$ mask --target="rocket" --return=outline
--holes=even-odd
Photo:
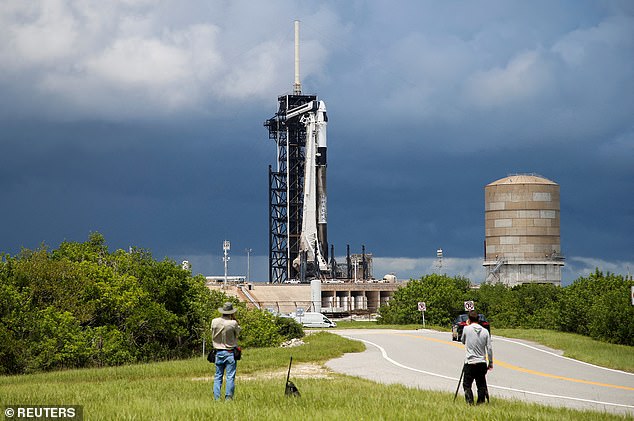
[[[327,180],[326,176],[327,158],[327,141],[326,130],[327,120],[326,107],[324,101],[319,101],[318,108],[316,114],[316,144],[317,148],[316,159],[316,169],[317,231],[318,240],[325,260],[328,261],[327,219]]]

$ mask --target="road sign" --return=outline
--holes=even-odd
[[[464,307],[465,311],[471,311],[475,309],[475,306],[473,301],[465,301],[464,303]]]
[[[424,302],[418,302],[418,310],[423,312],[426,311],[426,303]]]

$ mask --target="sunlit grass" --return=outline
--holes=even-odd
[[[624,419],[614,415],[592,412],[584,412],[495,399],[488,406],[468,407],[461,398],[454,403],[452,394],[419,390],[397,385],[382,385],[367,380],[335,374],[324,369],[329,378],[307,378],[294,375],[303,363],[319,364],[348,352],[358,352],[364,350],[364,344],[331,334],[316,332],[305,337],[307,344],[296,348],[246,349],[239,364],[235,400],[231,402],[215,402],[212,397],[212,366],[202,356],[194,359],[99,369],[87,369],[8,377],[0,377],[0,405],[14,404],[83,405],[85,420],[200,420],[204,419],[251,420],[401,420],[424,419],[445,420],[468,419],[497,420],[569,420]],[[284,397],[285,376],[273,376],[273,372],[285,372],[291,355],[295,369],[290,376],[303,395],[297,399]]]

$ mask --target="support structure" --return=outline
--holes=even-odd
[[[264,122],[269,132],[269,138],[275,141],[277,149],[277,165],[275,169],[269,166],[269,283],[278,283],[299,278],[298,271],[293,268],[292,264],[300,255],[300,245],[302,229],[302,219],[304,200],[305,167],[306,155],[306,128],[299,118],[287,119],[287,112],[317,101],[317,97],[313,95],[283,95],[278,97],[278,110],[274,117]]]

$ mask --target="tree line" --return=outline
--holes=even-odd
[[[585,335],[601,341],[634,346],[634,307],[631,302],[631,288],[634,283],[631,277],[602,272],[597,269],[587,277],[580,277],[570,285],[561,288],[553,285],[529,284],[511,287],[500,284],[483,284],[475,290],[467,278],[435,274],[427,275],[418,280],[412,280],[404,287],[397,290],[389,304],[379,309],[379,323],[390,324],[408,324],[421,322],[421,313],[417,308],[417,302],[426,302],[425,320],[428,324],[450,325],[459,313],[464,313],[464,301],[474,301],[477,311],[486,315],[493,327],[512,328],[548,329]]]
[[[210,324],[225,301],[232,301],[238,308],[238,317],[242,327],[241,344],[246,347],[279,345],[283,340],[303,336],[303,328],[292,319],[282,319],[264,311],[248,309],[235,298],[206,288],[204,276],[195,276],[169,259],[157,262],[147,250],[137,248],[110,252],[101,233],[91,233],[86,243],[64,242],[55,250],[50,250],[44,245],[35,250],[24,249],[16,256],[2,255],[0,261],[0,374],[16,374],[58,369],[115,365],[190,357],[201,352],[203,340],[210,342]]]
[[[24,249],[16,256],[2,255],[0,261],[0,374],[16,374],[59,369],[116,365],[190,357],[201,353],[203,341],[210,342],[210,324],[225,301],[232,301],[238,308],[237,316],[242,328],[240,342],[245,348],[275,346],[288,339],[305,335],[300,324],[289,318],[281,318],[266,311],[249,309],[235,298],[206,288],[204,276],[195,275],[169,259],[156,261],[148,250],[137,248],[110,252],[101,233],[92,233],[86,243],[64,242],[56,249],[50,250],[44,245],[35,250]],[[511,288],[500,284],[485,284],[475,290],[467,278],[432,274],[410,282],[395,292],[393,299],[379,309],[379,323],[394,324],[421,323],[421,314],[417,308],[417,302],[426,301],[426,322],[435,325],[449,325],[464,309],[464,301],[474,301],[478,311],[485,314],[494,327],[544,328],[583,334],[600,340],[634,346],[634,308],[630,301],[631,278],[597,271],[564,287],[545,285],[524,285]]]

